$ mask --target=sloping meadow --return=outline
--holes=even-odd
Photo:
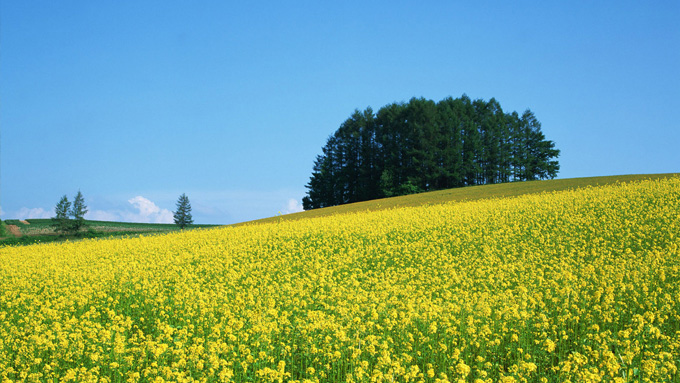
[[[396,209],[246,226],[182,232],[160,236],[0,248],[0,381],[149,382],[284,382],[573,382],[680,381],[680,178],[675,178],[510,198]]]

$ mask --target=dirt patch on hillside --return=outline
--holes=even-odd
[[[20,220],[19,222],[25,225],[30,225],[30,223],[28,221],[24,220]]]
[[[21,232],[18,226],[14,225],[7,225],[7,228],[9,232],[13,235],[17,237],[19,237],[21,236]]]

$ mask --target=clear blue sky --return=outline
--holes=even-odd
[[[133,221],[167,221],[181,192],[189,195],[196,223],[234,223],[298,210],[316,156],[330,134],[356,109],[373,108],[419,96],[437,101],[446,97],[496,98],[506,112],[532,110],[542,124],[543,133],[561,150],[559,178],[641,173],[680,172],[680,1],[473,2],[433,1],[239,2],[213,1],[0,1],[0,203],[3,219],[49,217],[60,197],[82,191],[90,211],[88,218]]]

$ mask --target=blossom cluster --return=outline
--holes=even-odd
[[[142,237],[1,248],[0,253],[0,382],[397,382],[678,382],[680,373],[680,177],[509,198],[423,206]]]

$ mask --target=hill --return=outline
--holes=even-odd
[[[465,187],[366,201],[290,214],[233,224],[228,226],[237,226],[323,217],[339,214],[382,210],[403,207],[410,207],[441,204],[453,201],[457,202],[508,197],[589,187],[609,185],[618,183],[665,178],[680,175],[679,173],[668,173],[666,174],[652,174],[624,175],[516,182]],[[86,238],[96,238],[167,233],[179,230],[175,224],[134,223],[85,220],[89,230],[76,236],[58,236],[51,225],[51,219],[29,219],[25,220],[5,220],[0,230],[0,245],[30,244]],[[216,227],[221,225],[190,225],[187,229]],[[7,229],[10,224],[17,236]]]
[[[609,185],[619,183],[667,178],[680,175],[680,173],[667,173],[663,174],[645,174],[590,177],[516,182],[464,187],[409,195],[361,202],[312,210],[240,223],[235,226],[240,225],[302,219],[327,216],[338,214],[381,210],[402,207],[409,207],[438,204],[455,201],[456,202],[495,198],[512,197],[523,195]]]
[[[428,382],[679,382],[680,374],[680,176],[542,193],[527,193],[507,198],[480,198],[465,202],[435,197],[436,203],[376,210],[291,220],[98,241],[87,241],[0,248],[0,381],[122,381],[284,382]]]

